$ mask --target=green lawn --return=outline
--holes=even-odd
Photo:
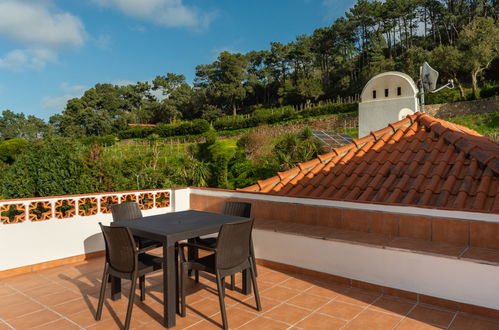
[[[483,135],[488,136],[497,141],[497,138],[499,134],[499,111],[491,113],[474,114],[456,117],[445,119],[449,121],[469,128],[474,130]]]

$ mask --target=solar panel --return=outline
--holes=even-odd
[[[315,131],[313,131],[313,135],[318,139],[325,145],[331,149],[339,147],[352,143],[353,138],[349,135],[335,132],[331,132],[319,130]]]

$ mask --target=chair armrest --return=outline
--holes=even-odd
[[[207,246],[195,243],[188,242],[186,243],[181,243],[179,244],[179,248],[188,247],[193,247],[209,251],[214,252],[216,252],[216,248],[212,248]]]

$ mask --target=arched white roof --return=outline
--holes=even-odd
[[[417,95],[418,89],[415,83],[411,77],[405,73],[393,71],[389,71],[377,75],[370,79],[365,86],[361,94],[361,101],[363,102],[379,100],[409,97],[413,98]],[[388,96],[385,96],[385,90],[388,90]],[[372,91],[376,91],[376,96],[375,98]],[[398,88],[400,88],[400,95],[399,92]]]

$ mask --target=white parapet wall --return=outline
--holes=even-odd
[[[229,191],[192,188],[183,188],[57,197],[0,201],[0,211],[3,222],[7,222],[7,218],[15,220],[13,214],[19,216],[18,223],[0,224],[1,271],[82,255],[103,250],[104,246],[98,223],[109,224],[112,216],[107,211],[110,204],[136,198],[143,207],[144,216],[189,210],[191,194],[213,197],[268,201],[361,210],[380,210],[380,205],[277,196]],[[255,229],[254,234],[255,253],[258,258],[393,288],[490,308],[499,309],[499,267],[485,264],[400,250],[336,241],[311,238],[303,236],[273,232]],[[497,214],[476,213],[401,206],[386,206],[382,209],[387,212],[472,220],[498,223],[499,219]],[[74,214],[66,218],[57,213],[63,200],[70,201]],[[85,202],[89,202],[84,212],[79,209]],[[11,212],[16,207],[23,211]],[[95,213],[88,216],[82,213]]]
[[[113,220],[108,208],[112,203],[122,202],[126,200],[134,200],[139,202],[144,216],[184,210],[189,209],[189,188],[174,190],[168,189],[71,196],[60,196],[47,198],[0,201],[0,206],[3,224],[0,224],[0,245],[2,252],[2,256],[0,260],[0,271],[92,253],[104,250],[104,245],[98,222],[108,225]],[[17,215],[17,220],[11,215],[13,223],[9,223],[7,210]],[[57,212],[61,210],[61,201],[64,201],[67,211],[62,214]],[[85,202],[89,203],[84,207]]]
[[[495,266],[460,260],[391,249],[387,249],[335,241],[317,239],[295,235],[260,230],[256,229],[253,234],[256,258],[268,260],[375,284],[426,295],[495,309],[499,309],[499,267]]]

